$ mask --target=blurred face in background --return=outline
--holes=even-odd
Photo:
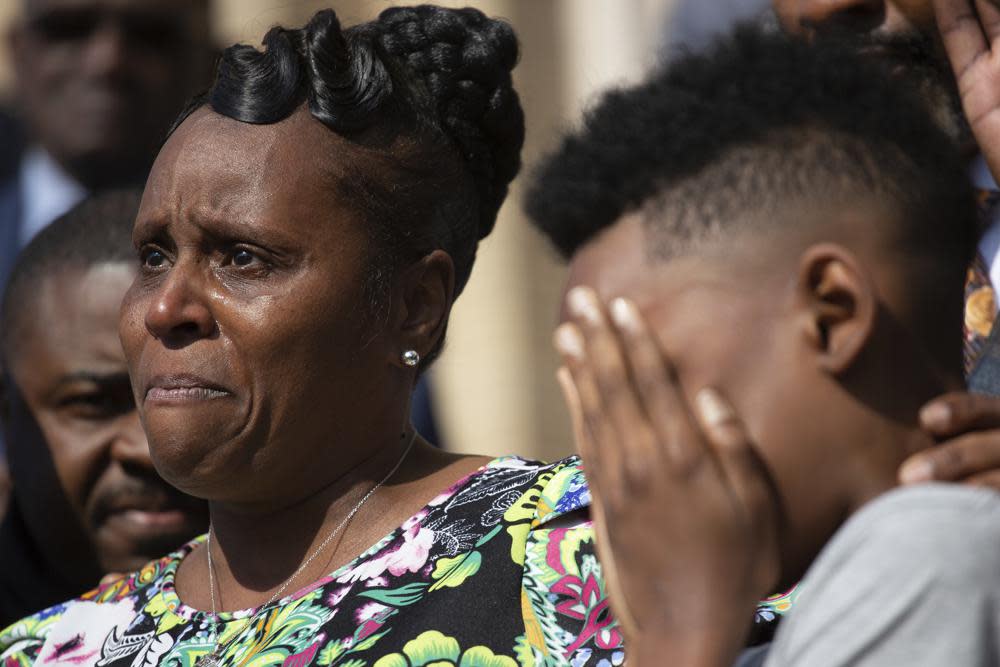
[[[8,411],[7,438],[11,473],[18,480],[13,492],[28,529],[44,553],[54,557],[69,578],[91,586],[101,572],[129,572],[189,540],[207,527],[207,507],[163,482],[152,466],[147,442],[138,417],[117,327],[121,300],[136,274],[132,263],[106,263],[83,269],[69,269],[43,279],[11,355],[10,374],[14,384]],[[69,553],[76,554],[72,559],[59,557]]]
[[[789,33],[811,41],[822,40],[846,41],[863,54],[880,60],[896,72],[913,80],[939,124],[952,136],[963,143],[972,144],[949,63],[943,49],[935,21],[932,0],[772,0],[772,6],[782,28]]]
[[[212,62],[209,28],[209,0],[25,0],[22,18],[9,35],[17,84],[16,95],[34,140],[40,143],[73,177],[89,188],[142,181],[170,124],[190,97],[208,84]]]

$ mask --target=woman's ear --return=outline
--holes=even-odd
[[[399,297],[393,321],[399,348],[391,362],[399,365],[408,366],[401,356],[406,352],[413,351],[423,359],[436,348],[445,331],[454,296],[455,271],[451,256],[439,249],[430,253],[411,265],[400,274],[396,284]]]
[[[874,283],[851,252],[836,244],[818,244],[807,249],[800,258],[797,289],[810,346],[814,349],[821,369],[838,376],[848,370],[868,343],[873,333],[877,314],[877,296]]]

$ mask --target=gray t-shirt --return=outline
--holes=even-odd
[[[804,578],[793,610],[782,623],[764,664],[768,667],[805,667],[862,666],[897,667],[945,666],[952,667],[1000,665],[1000,495],[989,489],[956,485],[932,484],[896,489],[877,498],[853,515],[827,544]]]

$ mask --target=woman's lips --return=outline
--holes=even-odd
[[[214,388],[201,386],[169,387],[162,387],[154,386],[147,390],[145,398],[146,402],[188,402],[208,400],[229,396],[228,392]]]
[[[164,403],[185,403],[198,402],[222,398],[232,394],[222,386],[209,379],[186,373],[177,374],[160,374],[153,376],[146,386],[145,402]]]

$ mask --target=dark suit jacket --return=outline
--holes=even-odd
[[[20,204],[18,182],[16,178],[12,178],[0,182],[0,295],[19,252],[19,232],[18,228]]]

